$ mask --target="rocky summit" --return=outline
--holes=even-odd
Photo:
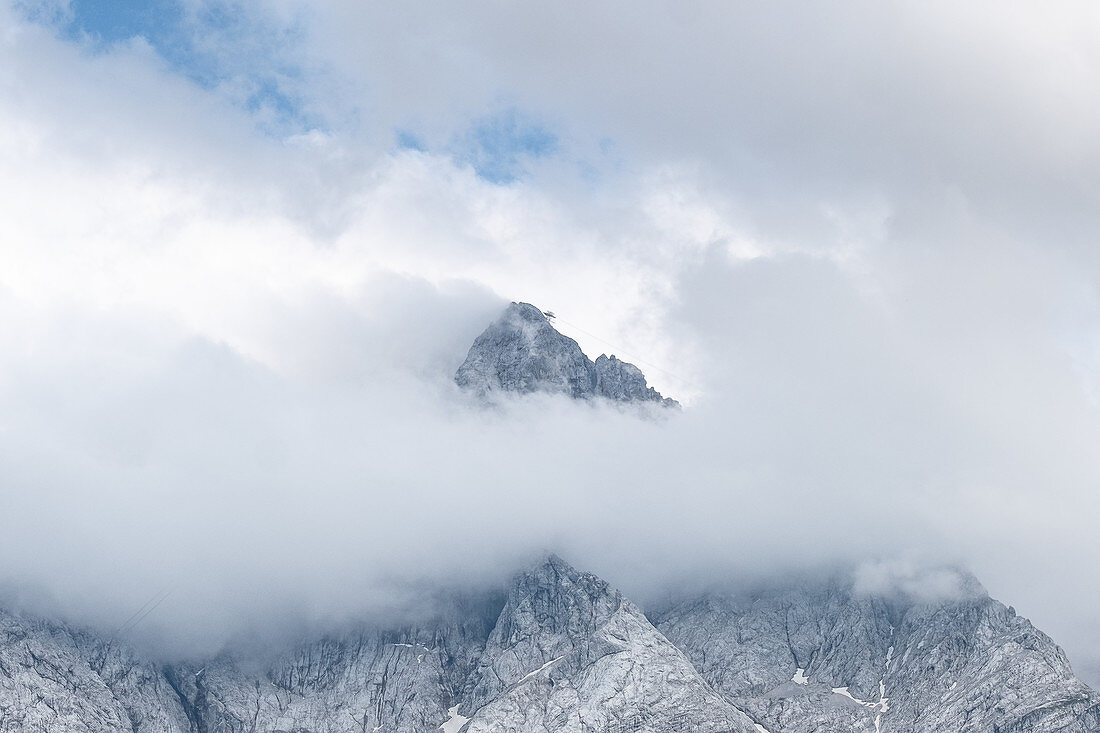
[[[112,636],[21,613],[0,611],[0,731],[59,733],[573,733],[675,732],[728,733],[1095,733],[1100,730],[1100,696],[1076,678],[1063,652],[1051,639],[971,582],[964,593],[934,601],[859,592],[844,574],[750,593],[713,592],[676,598],[647,614],[604,580],[551,556],[518,573],[506,588],[433,602],[436,613],[414,624],[367,625],[296,641],[262,655],[229,647],[213,658],[183,663],[144,657]]]
[[[502,393],[528,394],[538,392],[566,395],[577,400],[604,399],[619,403],[646,403],[678,408],[679,402],[665,397],[648,385],[644,375],[638,367],[612,356],[602,355],[593,362],[585,355],[576,341],[558,332],[543,311],[531,304],[514,302],[476,339],[455,376],[456,384],[487,399]]]

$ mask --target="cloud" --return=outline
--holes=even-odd
[[[855,593],[888,598],[899,598],[905,601],[931,604],[962,601],[970,598],[979,597],[983,594],[980,584],[971,576],[956,568],[929,566],[912,558],[863,563],[855,569]]]
[[[913,9],[903,4],[743,8],[662,4],[445,7],[276,2],[254,5],[201,48],[219,81],[198,81],[147,38],[94,49],[56,34],[56,21],[0,7],[0,409],[0,547],[7,580],[44,587],[60,606],[110,626],[164,588],[175,589],[145,628],[177,629],[177,650],[217,643],[257,608],[328,617],[403,604],[399,578],[491,583],[531,552],[550,547],[643,597],[672,576],[743,577],[834,561],[854,564],[879,585],[938,594],[950,579],[896,558],[931,556],[930,567],[960,562],[1083,660],[1100,659],[1094,562],[1098,431],[1097,142],[1095,11],[1071,4],[1037,15],[999,5]],[[591,356],[606,351],[646,363],[651,382],[690,408],[661,424],[552,400],[520,401],[501,412],[474,411],[449,381],[469,342],[511,298],[549,307]],[[273,58],[276,87],[307,123],[281,128],[251,96]]]

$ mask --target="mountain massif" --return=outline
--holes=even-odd
[[[353,733],[389,731],[393,733],[592,733],[610,731],[773,733],[807,733],[811,731],[1081,733],[1100,731],[1100,697],[1075,677],[1063,652],[1051,639],[975,585],[959,597],[928,602],[897,595],[866,595],[841,576],[755,593],[712,593],[680,598],[647,614],[606,582],[552,555],[517,575],[505,591],[445,602],[432,619],[417,625],[357,628],[298,642],[261,658],[230,649],[212,659],[170,663],[142,657],[117,640],[24,614],[0,612],[0,730],[63,733]]]
[[[833,733],[1100,733],[1100,696],[1075,676],[1064,653],[1053,641],[962,573],[953,591],[928,598],[897,590],[867,591],[841,571],[810,580],[778,582],[762,590],[683,593],[645,611],[606,582],[551,555],[515,575],[508,587],[424,601],[433,611],[415,623],[364,624],[262,650],[231,645],[212,658],[168,661],[140,654],[115,636],[11,610],[0,610],[0,733],[473,733]],[[583,399],[676,406],[653,390],[637,368],[608,356],[591,361],[534,306],[515,302],[475,342],[455,381],[487,400],[502,392],[548,392]]]

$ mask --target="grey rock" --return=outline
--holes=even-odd
[[[600,355],[594,363],[597,379],[596,392],[599,396],[612,400],[623,402],[651,402],[668,406],[678,406],[677,402],[670,398],[665,398],[653,388],[649,387],[642,371],[634,365],[620,360],[614,356]]]
[[[450,716],[448,710],[459,703],[466,681],[475,667],[504,599],[494,595],[486,597],[461,597],[444,605],[441,613],[419,626],[384,631],[365,627],[300,643],[270,659],[258,659],[251,652],[228,652],[213,661],[170,668],[165,671],[183,701],[195,730],[223,733],[251,733],[255,731],[309,731],[313,733],[361,733],[366,730],[405,733],[434,730]]]
[[[733,731],[755,733],[751,720],[716,693],[702,678],[680,651],[655,629],[638,608],[597,576],[579,572],[553,555],[536,568],[515,578],[502,614],[489,639],[467,702],[462,707],[471,717],[465,733],[504,731],[539,733],[631,730],[635,724],[652,731]]]
[[[657,626],[691,658],[705,679],[772,733],[798,733],[828,730],[857,730],[907,733],[1016,731],[1090,733],[1100,730],[1100,697],[1075,677],[1062,650],[1041,632],[978,588],[960,598],[934,603],[856,594],[848,583],[834,579],[817,584],[759,594],[724,595],[714,594],[680,602],[652,615]]]
[[[537,392],[566,395],[575,399],[605,398],[615,402],[644,402],[677,407],[677,401],[663,397],[648,385],[640,369],[615,357],[600,356],[594,363],[585,355],[576,341],[558,332],[539,308],[526,303],[513,303],[474,342],[455,376],[456,383],[485,399],[502,393],[527,394]]]
[[[538,308],[526,303],[512,303],[499,318],[475,339],[465,361],[457,371],[455,379],[459,385],[485,395],[501,391],[521,393],[542,392],[565,394],[575,398],[585,398],[594,394],[596,385],[596,369],[583,353],[576,341],[560,334]]]
[[[1064,653],[1052,640],[970,581],[949,599],[932,602],[895,593],[863,594],[843,575],[761,591],[704,594],[677,600],[647,615],[605,582],[552,556],[516,577],[506,592],[424,601],[439,610],[413,625],[397,628],[361,627],[297,640],[281,650],[235,645],[213,659],[168,665],[143,656],[110,637],[21,613],[0,612],[0,732],[101,733],[428,733],[446,723],[445,733],[580,733],[637,730],[662,733],[673,731],[799,733],[849,731],[888,733],[1097,733],[1100,729],[1100,696],[1075,677]]]
[[[157,733],[188,730],[188,722],[179,701],[157,667],[114,640],[27,615],[0,611],[0,732],[41,731],[51,733]]]
[[[957,603],[914,606],[906,611],[894,637],[894,659],[886,676],[886,684],[899,691],[891,702],[891,730],[929,731],[950,729],[968,731],[1093,733],[1100,730],[1100,697],[1075,676],[1062,649],[1029,622],[993,598],[983,597]],[[920,695],[900,694],[905,690],[920,690]]]
[[[327,638],[303,644],[280,657],[264,669],[228,655],[201,665],[172,668],[165,672],[185,702],[194,730],[224,733],[250,733],[254,731],[314,731],[318,733],[354,733],[381,729],[406,733],[433,729],[448,717],[446,712],[452,693],[447,687],[438,647],[416,635],[404,637],[366,631],[337,638]]]

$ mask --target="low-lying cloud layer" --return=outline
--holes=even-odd
[[[476,4],[463,15],[332,2],[307,11],[293,3],[256,4],[265,32],[290,17],[302,63],[292,96],[318,127],[276,135],[265,113],[243,106],[232,78],[204,87],[171,67],[141,38],[104,45],[64,39],[22,2],[0,13],[0,437],[0,579],[31,600],[116,629],[147,601],[169,593],[140,626],[178,651],[215,648],[234,629],[279,618],[335,619],[404,607],[417,583],[492,584],[541,549],[554,549],[644,599],[670,578],[752,578],[841,562],[863,566],[859,582],[919,595],[949,592],[953,576],[926,568],[959,561],[1063,644],[1080,667],[1099,660],[1096,510],[1100,312],[1096,251],[1100,154],[1097,142],[1095,10],[1066,4],[1041,18],[999,6],[958,10],[873,4],[846,12],[702,9],[690,12],[659,3],[561,15]],[[605,351],[640,362],[658,389],[688,404],[683,413],[662,422],[554,399],[521,400],[502,410],[478,410],[450,381],[470,342],[511,298],[551,308],[592,357]],[[508,176],[483,176],[471,162],[506,169]],[[532,129],[555,142],[535,150]]]

